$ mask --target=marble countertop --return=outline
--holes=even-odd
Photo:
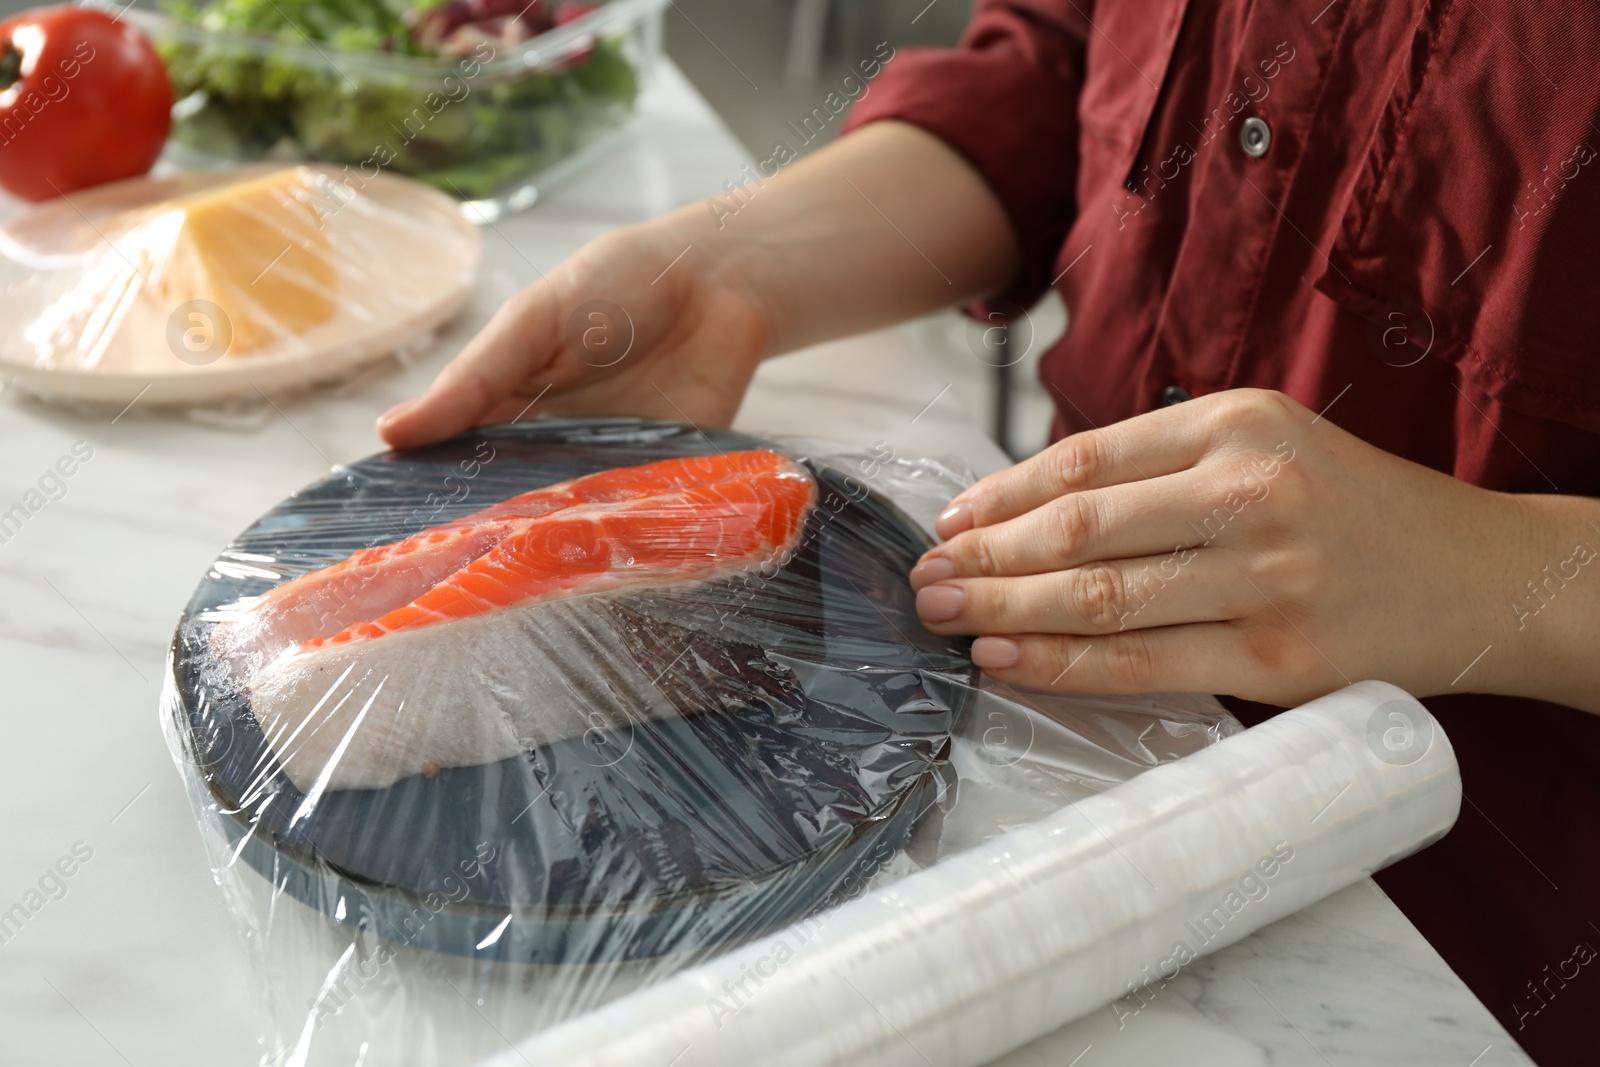
[[[253,1064],[271,1051],[243,940],[212,878],[185,794],[157,726],[157,700],[172,624],[221,545],[291,490],[379,447],[370,420],[388,405],[417,391],[506,295],[602,231],[717,192],[749,159],[682,76],[667,68],[643,135],[527,212],[485,229],[487,262],[473,305],[436,343],[404,365],[390,363],[339,389],[205,422],[142,412],[78,413],[11,399],[0,403],[0,511],[19,499],[63,456],[75,456],[64,496],[47,502],[0,545],[0,738],[0,912],[22,901],[29,918],[0,942],[0,1062],[105,1065]],[[1372,881],[1364,881],[1193,966],[1134,1016],[1103,1010],[1006,1057],[1005,1067],[1124,1064],[1431,1064],[1484,1067],[1529,1061]],[[999,467],[1005,458],[900,334],[887,332],[822,347],[764,367],[736,426],[765,434],[796,434],[861,446],[884,440],[901,453],[955,457],[981,474]]]

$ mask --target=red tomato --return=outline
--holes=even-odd
[[[142,32],[99,11],[69,5],[29,10],[0,23],[0,187],[19,197],[37,202],[100,183],[145,174],[160,152],[169,131],[172,91],[164,65]]]

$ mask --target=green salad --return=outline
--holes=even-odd
[[[558,162],[618,123],[631,111],[639,81],[620,39],[590,37],[559,59],[542,64],[494,63],[537,35],[587,14],[594,5],[566,0],[426,0],[399,7],[396,0],[168,0],[161,7],[167,18],[208,31],[196,41],[152,27],[156,47],[167,63],[177,99],[173,137],[180,143],[205,154],[238,160],[294,156],[405,173],[465,199],[486,199]],[[294,51],[263,46],[264,39],[292,46]]]

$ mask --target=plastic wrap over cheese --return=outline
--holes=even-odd
[[[408,179],[309,165],[282,167],[268,165],[121,181],[34,208],[0,228],[0,375],[24,389],[50,396],[127,403],[143,387],[149,403],[198,403],[336,377],[442,323],[464,302],[480,256],[480,237],[447,197]]]
[[[825,924],[839,909],[1161,765],[1199,752],[1239,729],[1209,697],[1072,698],[994,687],[972,668],[965,639],[934,636],[919,626],[906,574],[931,541],[923,523],[969,481],[942,462],[850,454],[659,422],[545,420],[481,429],[427,450],[371,456],[289,496],[219,552],[176,629],[161,716],[222,888],[240,921],[273,1022],[264,1064],[468,1064],[800,924]]]

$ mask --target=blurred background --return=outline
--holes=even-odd
[[[972,11],[968,0],[830,0],[675,0],[666,13],[667,51],[750,151],[765,156],[787,121],[799,121],[834,86],[883,41],[895,47],[953,45]],[[810,149],[832,139],[830,134],[812,143]]]

